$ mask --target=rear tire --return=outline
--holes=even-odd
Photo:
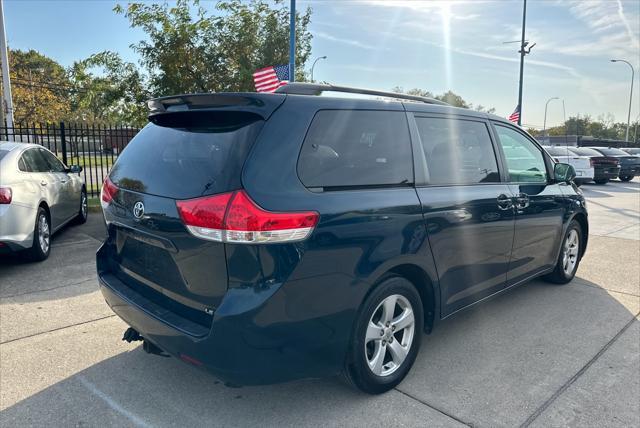
[[[47,212],[43,207],[39,207],[34,228],[33,240],[31,248],[27,252],[28,258],[33,261],[43,261],[49,257],[51,246],[51,230],[50,221]]]
[[[83,189],[81,193],[80,206],[78,214],[74,220],[75,224],[82,224],[86,223],[88,216],[88,204],[86,190]]]
[[[624,176],[620,176],[619,179],[623,182],[628,182],[630,181],[635,177],[631,175],[626,175]]]
[[[597,179],[593,181],[595,182],[595,183],[600,185],[605,184],[610,180],[608,179]]]
[[[582,256],[583,234],[582,228],[576,220],[572,220],[567,229],[562,241],[558,259],[554,271],[543,278],[547,281],[558,284],[565,284],[571,281],[575,276]]]
[[[411,368],[419,351],[423,329],[423,308],[420,296],[413,284],[404,278],[393,275],[383,280],[365,300],[356,321],[343,375],[350,384],[369,394],[380,394],[392,389],[402,381]]]

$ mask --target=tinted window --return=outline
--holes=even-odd
[[[429,118],[415,117],[430,177],[429,184],[473,184],[500,181],[497,162],[487,126],[480,122],[439,118]]]
[[[49,166],[46,160],[41,154],[39,149],[29,149],[23,153],[22,158],[27,172],[49,172]]]
[[[496,129],[502,147],[504,152],[511,182],[547,182],[547,175],[546,168],[542,151],[532,141],[516,130],[502,126],[496,124]]]
[[[600,157],[602,157],[602,154],[592,149],[588,148],[581,148],[573,147],[569,149],[573,152],[581,156]]]
[[[179,199],[186,199],[234,190],[241,187],[241,172],[244,161],[263,123],[253,114],[250,118],[245,115],[223,117],[219,116],[207,126],[207,119],[198,117],[189,113],[183,117],[166,118],[165,123],[176,127],[168,127],[149,124],[135,136],[123,151],[110,173],[110,179],[118,186],[125,189]]]
[[[65,168],[61,161],[51,153],[41,148],[39,151],[47,163],[49,171],[56,172],[64,172]]]
[[[608,156],[628,156],[629,154],[619,149],[613,148],[598,148],[596,150]]]
[[[342,111],[321,111],[316,114],[309,129],[302,148],[298,165],[298,171],[301,181],[308,187],[333,187],[375,185],[389,185],[413,182],[413,165],[410,139],[405,112],[369,111]]]

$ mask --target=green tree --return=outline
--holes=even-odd
[[[147,109],[146,101],[150,98],[150,94],[146,88],[144,78],[135,64],[123,61],[117,53],[105,51],[94,55],[86,59],[74,63],[69,70],[72,87],[69,100],[71,109],[68,119],[74,121],[85,121],[93,123],[118,123],[141,126],[146,122]]]
[[[238,0],[219,1],[211,14],[195,0],[178,0],[175,5],[161,4],[129,3],[126,7],[119,5],[114,8],[115,12],[123,14],[129,20],[131,27],[141,28],[148,38],[130,46],[141,55],[141,62],[150,78],[150,90],[157,96],[182,93],[220,91],[255,91],[252,76],[255,70],[265,66],[288,63],[289,25],[289,12],[282,0],[267,1],[261,0],[242,1]],[[307,8],[305,12],[296,16],[296,62],[298,69],[296,79],[301,80],[304,76],[303,69],[311,53],[311,35],[307,29],[311,15],[311,9]]]
[[[459,95],[450,90],[440,95],[435,95],[430,91],[418,88],[413,88],[404,92],[402,87],[397,86],[392,89],[393,92],[432,98],[446,102],[455,107],[467,108],[489,113],[495,113],[495,108],[486,109],[484,106],[480,105],[474,107],[472,103],[467,102]]]
[[[57,62],[34,50],[23,51],[19,50],[9,50],[10,73],[12,84],[12,95],[14,107],[14,121],[15,125],[33,122],[55,122],[64,118],[69,112],[70,107],[67,99],[70,83],[65,69]]]

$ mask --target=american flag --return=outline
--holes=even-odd
[[[289,65],[278,65],[276,66],[271,66],[257,70],[253,75],[255,85],[257,92],[273,92],[278,88],[287,84],[289,80]]]
[[[514,123],[518,123],[518,122],[520,118],[520,106],[518,105],[515,109],[513,113],[508,117],[508,120]]]

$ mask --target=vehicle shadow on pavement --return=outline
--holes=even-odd
[[[0,298],[6,298],[44,291],[83,283],[96,278],[95,265],[95,253],[101,244],[101,240],[104,236],[104,227],[101,215],[93,214],[85,225],[70,225],[65,227],[53,236],[50,256],[47,260],[40,262],[31,262],[20,253],[0,256]],[[76,293],[88,293],[97,290],[96,283],[84,288],[73,287]]]
[[[81,370],[67,369],[72,374],[56,383],[45,385],[32,395],[20,400],[3,411],[0,418],[4,426],[44,425],[155,426],[296,426],[311,425],[344,426],[397,426],[404,425],[459,426],[459,422],[448,415],[475,426],[515,426],[523,423],[545,405],[551,410],[554,404],[548,401],[581,371],[589,374],[589,364],[637,315],[640,304],[638,296],[607,291],[583,278],[563,287],[535,281],[461,313],[440,324],[432,335],[424,337],[423,346],[413,369],[398,389],[381,396],[369,396],[356,392],[334,379],[306,380],[271,386],[231,388],[225,386],[213,377],[174,359],[145,355],[139,347],[117,342],[124,325],[119,320],[109,319],[94,330],[68,331],[56,338],[58,349],[44,354],[47,360],[15,363],[4,385],[14,385],[40,375],[33,365],[65,366],[65,361],[86,352],[104,352],[104,341],[109,340],[114,351],[95,364]],[[594,396],[570,402],[560,416],[574,415],[578,419],[599,411],[600,419],[614,413],[618,425],[637,425],[637,382],[638,350],[631,346],[631,355],[624,355],[624,365],[596,375],[613,377],[614,383],[598,382],[591,387]],[[3,358],[17,358],[25,352],[17,348],[5,352]],[[41,341],[40,347],[54,346]],[[565,394],[574,393],[570,385]]]

